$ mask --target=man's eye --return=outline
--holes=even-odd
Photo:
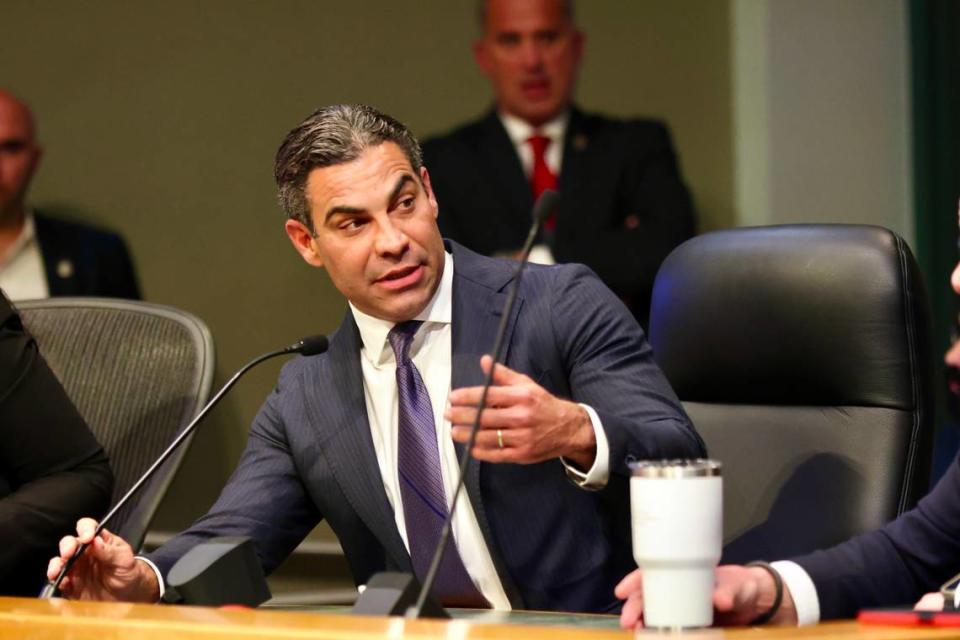
[[[346,231],[353,231],[362,228],[364,223],[362,220],[354,219],[348,219],[339,225],[339,229]]]
[[[0,142],[0,153],[7,153],[12,154],[17,153],[26,149],[26,143],[19,141],[6,141],[4,142]]]
[[[413,208],[415,202],[415,198],[411,197],[403,198],[399,203],[399,207],[402,209],[409,209]]]
[[[559,38],[559,32],[555,31],[546,31],[538,33],[536,37],[539,42],[544,45],[549,45],[555,43]]]

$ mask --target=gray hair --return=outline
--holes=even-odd
[[[419,175],[422,164],[422,154],[418,142],[408,128],[401,123],[369,106],[356,104],[340,104],[319,108],[287,135],[276,153],[274,174],[278,189],[278,199],[287,216],[304,224],[311,232],[315,233],[305,192],[308,176],[314,169],[351,162],[359,157],[367,149],[389,141],[397,144],[406,156],[414,172]]]

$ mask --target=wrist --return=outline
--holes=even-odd
[[[565,459],[573,463],[581,470],[588,470],[593,466],[597,453],[596,437],[591,419],[586,410],[578,404],[569,402],[575,417],[573,421],[575,426],[572,430],[572,435],[569,439],[569,449],[562,455]]]
[[[154,603],[159,602],[162,596],[160,587],[159,578],[156,571],[150,563],[141,557],[135,557],[135,563],[137,571],[137,593],[135,599],[137,601]]]
[[[797,625],[797,616],[791,594],[784,584],[780,575],[772,566],[765,562],[751,562],[747,566],[757,584],[757,595],[755,603],[755,616],[749,624],[754,625],[770,624],[789,625]]]

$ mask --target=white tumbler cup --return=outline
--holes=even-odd
[[[635,560],[643,572],[644,625],[649,628],[672,629],[707,627],[713,623],[712,591],[715,583],[715,568],[719,561],[722,545],[722,480],[720,462],[708,460],[671,460],[667,461],[643,461],[632,463],[631,494],[633,549]]]

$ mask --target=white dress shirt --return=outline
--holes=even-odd
[[[559,177],[562,168],[563,144],[569,120],[569,111],[565,111],[560,115],[539,127],[534,127],[522,119],[504,112],[498,112],[498,116],[516,150],[526,177],[530,177],[533,167],[533,152],[527,140],[534,135],[544,136],[550,140],[545,152],[545,161],[548,167],[554,175]]]
[[[27,210],[23,227],[20,234],[4,256],[0,257],[0,287],[11,301],[45,298],[49,297],[49,290],[41,250],[36,235],[35,225],[32,211]]]
[[[498,116],[510,139],[518,156],[524,172],[529,179],[533,169],[533,151],[527,140],[534,135],[540,135],[549,138],[550,142],[546,149],[544,156],[547,166],[555,176],[559,177],[562,165],[564,139],[569,119],[569,111],[564,111],[559,116],[539,127],[534,127],[522,119],[504,112],[498,112]],[[555,264],[556,261],[549,247],[544,244],[538,244],[532,248],[529,261],[539,264]]]

